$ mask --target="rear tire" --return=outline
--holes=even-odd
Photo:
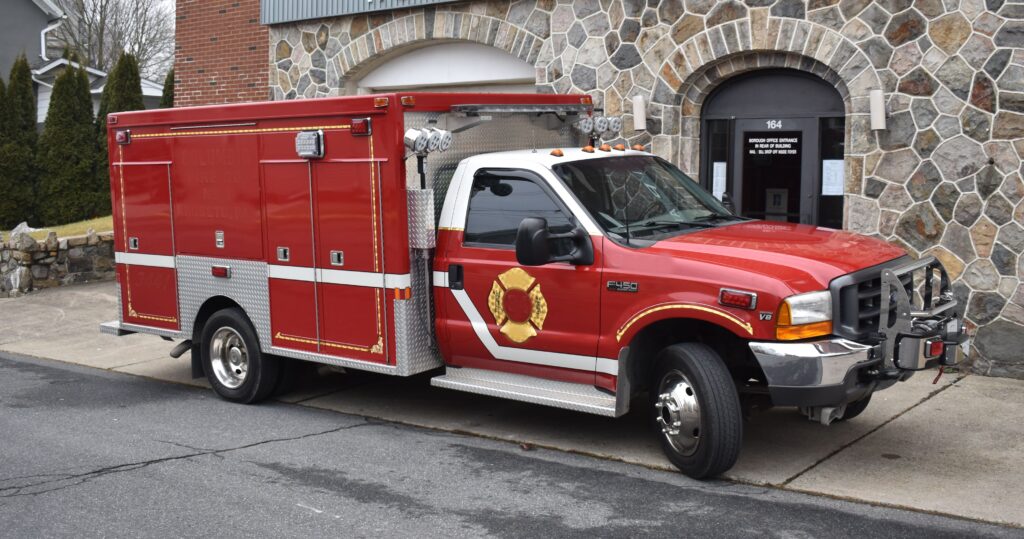
[[[728,470],[735,464],[740,452],[743,434],[742,415],[738,392],[727,368],[716,352],[703,344],[685,343],[671,346],[663,350],[657,358],[654,381],[651,387],[650,414],[655,433],[667,458],[683,473],[695,479],[714,477]]]
[[[280,373],[280,364],[277,358],[261,352],[256,334],[243,311],[237,308],[227,308],[214,313],[203,327],[200,347],[203,369],[210,384],[221,397],[229,401],[248,404],[258,402],[270,396],[277,384]]]

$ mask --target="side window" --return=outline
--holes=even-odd
[[[475,175],[470,198],[463,243],[513,248],[519,225],[525,217],[538,217],[546,219],[551,233],[564,233],[572,230],[576,225],[540,184],[542,180],[530,172],[513,170],[481,170]]]

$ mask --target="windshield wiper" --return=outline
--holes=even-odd
[[[747,220],[744,218],[739,216],[727,214],[713,213],[715,214],[710,214],[693,219],[692,221],[703,222],[707,222],[733,220]]]
[[[708,223],[689,221],[655,221],[651,220],[639,225],[646,228],[660,228],[671,227],[675,228],[692,227],[708,228],[714,226]]]

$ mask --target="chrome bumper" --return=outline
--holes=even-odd
[[[866,345],[844,339],[826,339],[809,342],[751,342],[749,346],[762,369],[769,387],[810,387],[842,385],[853,367],[870,362],[876,358],[880,348]]]

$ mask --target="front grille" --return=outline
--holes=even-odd
[[[904,259],[899,259],[840,277],[833,281],[830,288],[833,294],[834,312],[833,320],[834,332],[838,335],[849,339],[861,341],[872,341],[879,330],[881,303],[881,269],[902,263]],[[908,294],[913,298],[913,275],[909,273],[898,276]],[[890,300],[889,309],[889,319],[894,320],[897,314],[895,301]]]

